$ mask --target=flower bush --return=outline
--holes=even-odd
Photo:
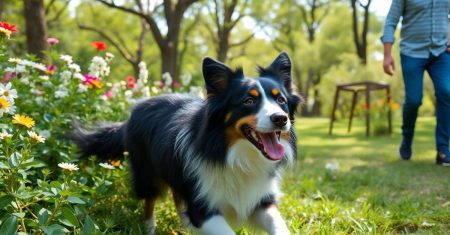
[[[106,52],[107,46],[101,42],[95,42],[91,44],[97,51],[97,55],[93,57],[88,68],[81,68],[70,55],[58,55],[56,51],[51,51],[51,64],[44,64],[29,58],[9,58],[6,52],[7,45],[12,33],[16,32],[15,25],[0,21],[0,191],[0,234],[58,234],[62,233],[83,234],[100,234],[117,231],[142,231],[142,227],[134,228],[121,228],[116,226],[124,213],[131,214],[138,210],[137,203],[129,205],[130,187],[128,181],[127,163],[118,161],[97,164],[93,159],[78,162],[76,148],[66,137],[77,122],[85,125],[94,123],[99,120],[118,121],[126,119],[130,107],[139,100],[167,92],[179,91],[202,95],[199,87],[189,87],[190,75],[184,75],[182,84],[174,84],[169,74],[164,74],[162,83],[148,84],[148,70],[144,61],[139,64],[140,71],[138,79],[131,77],[117,81],[111,80],[109,62],[115,58],[113,54]],[[105,211],[110,212],[116,210],[113,217],[104,218]],[[60,41],[55,38],[49,38],[48,43],[55,44]]]

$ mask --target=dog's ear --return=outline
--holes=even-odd
[[[235,71],[231,70],[229,67],[222,63],[214,60],[208,57],[203,59],[202,69],[204,80],[205,80],[207,93],[209,95],[220,94],[225,91],[228,85],[230,79],[234,77],[243,77],[242,69],[238,69]]]
[[[267,68],[258,67],[259,73],[261,77],[271,77],[277,79],[281,80],[280,81],[288,92],[291,93],[293,92],[293,88],[291,76],[291,61],[289,57],[286,52],[281,52],[275,59],[271,64],[270,66],[266,67]]]

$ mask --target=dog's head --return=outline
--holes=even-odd
[[[282,138],[290,143],[290,134],[296,110],[301,98],[295,94],[291,78],[291,63],[287,53],[282,53],[267,67],[258,67],[260,77],[254,78],[248,78],[244,76],[242,69],[232,70],[227,66],[210,58],[204,58],[203,63],[203,75],[206,83],[207,97],[206,105],[209,122],[216,124],[222,123],[225,128],[227,143],[229,147],[239,140],[249,141],[267,160],[278,161],[282,160],[286,150],[281,142]]]

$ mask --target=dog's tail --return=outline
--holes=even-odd
[[[103,161],[114,160],[122,159],[125,150],[124,141],[124,136],[125,128],[126,124],[119,123],[104,125],[93,131],[89,131],[84,128],[79,124],[75,123],[75,130],[69,134],[69,138],[75,142],[79,149],[83,158],[89,156],[96,155],[98,159]]]

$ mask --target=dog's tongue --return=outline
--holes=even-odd
[[[270,132],[272,133],[259,133],[262,143],[264,147],[264,150],[267,154],[271,160],[280,160],[283,158],[284,152],[284,147],[279,141],[275,132]]]

